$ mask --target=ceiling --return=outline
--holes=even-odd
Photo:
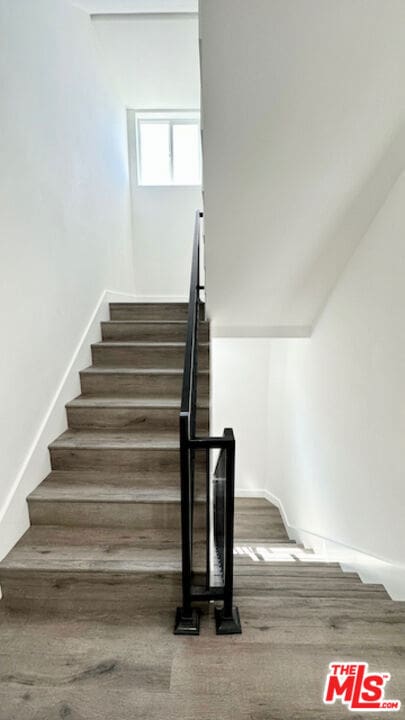
[[[133,13],[165,13],[198,12],[198,0],[71,0],[72,4],[91,14],[110,14]]]
[[[381,0],[326,2],[320,0],[202,0],[200,7],[204,159],[204,196],[208,311],[213,325],[234,336],[253,335],[302,335],[315,325],[339,277],[405,166],[405,48],[404,44],[405,0]]]

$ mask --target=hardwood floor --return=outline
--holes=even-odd
[[[52,601],[44,595],[42,607],[34,612],[0,609],[0,720],[11,720],[318,720],[353,718],[381,719],[384,714],[350,713],[340,703],[326,708],[321,700],[328,664],[333,660],[366,660],[372,669],[388,671],[392,676],[386,697],[405,699],[405,603],[392,602],[381,587],[363,585],[355,574],[344,574],[338,565],[311,561],[307,554],[305,560],[265,562],[255,548],[287,556],[301,555],[294,544],[287,544],[285,532],[274,524],[278,511],[264,501],[238,500],[237,549],[252,549],[258,561],[245,553],[235,555],[237,598],[243,624],[243,635],[215,636],[212,606],[203,608],[200,637],[185,638],[172,635],[176,599],[161,598],[160,606],[148,607],[147,593],[157,591],[144,586],[145,603],[139,604],[139,594],[121,589],[109,608],[98,609],[92,593],[79,609],[55,613]],[[404,716],[402,711],[388,717]]]

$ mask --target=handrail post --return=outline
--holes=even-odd
[[[225,547],[224,588],[224,604],[222,609],[215,608],[216,630],[217,634],[236,634],[241,633],[241,628],[240,617],[238,608],[233,606],[233,568],[234,520],[235,450],[235,441],[232,429],[226,428],[224,431],[224,436],[228,441],[226,451],[226,474],[225,497]]]
[[[192,605],[193,508],[194,502],[195,451],[190,445],[190,437],[195,437],[195,415],[198,368],[198,331],[199,309],[199,284],[200,211],[197,211],[194,232],[192,269],[191,274],[188,320],[179,431],[180,429],[180,472],[181,502],[182,562],[182,584],[183,606],[177,608],[174,633],[184,635],[199,635],[199,613]]]
[[[197,210],[195,220],[187,331],[179,428],[180,434],[181,533],[182,539],[182,607],[177,607],[174,634],[199,635],[199,613],[192,605],[193,601],[206,600],[224,600],[223,610],[216,609],[217,634],[241,633],[241,628],[238,609],[233,606],[233,543],[235,442],[232,429],[226,429],[222,437],[197,437],[196,432],[200,306],[200,292],[203,288],[200,276],[201,263],[200,258],[201,232],[200,222],[203,214]],[[206,464],[206,578],[205,587],[193,586],[193,526],[194,492],[196,469],[196,454],[205,450]],[[225,496],[221,482],[221,490],[220,515],[220,549],[217,542],[218,537],[214,527],[213,544],[220,559],[222,583],[211,587],[211,567],[210,560],[211,538],[210,529],[211,513],[210,449],[221,449],[219,463],[225,465]],[[214,524],[218,519],[218,514],[215,510]],[[215,489],[214,504],[218,497]]]
[[[182,590],[183,606],[177,608],[174,633],[184,635],[199,635],[199,612],[191,606],[192,555],[192,514],[191,475],[190,450],[188,446],[189,424],[189,417],[181,412],[180,417],[180,466],[181,488],[181,524],[182,546]]]

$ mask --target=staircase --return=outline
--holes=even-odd
[[[320,556],[289,539],[277,507],[265,499],[240,499],[236,501],[234,562],[235,566],[235,594],[244,619],[244,627],[257,621],[259,613],[268,625],[271,620],[271,627],[276,634],[279,630],[278,625],[292,623],[297,600],[302,599],[303,607],[330,602],[325,608],[338,614],[349,609],[355,614],[364,610],[364,603],[378,612],[380,600],[388,611],[394,612],[399,608],[403,611],[405,603],[391,601],[383,585],[370,583],[364,584],[356,572],[344,572],[338,562],[328,562],[326,557]],[[274,602],[281,616],[274,619]]]
[[[101,323],[102,341],[92,346],[93,365],[80,373],[82,394],[67,405],[68,429],[49,446],[52,472],[28,498],[31,527],[0,565],[0,580],[5,603],[10,607],[24,609],[46,606],[64,610],[71,607],[100,606],[126,601],[138,609],[155,603],[175,607],[181,595],[179,448],[178,428],[187,314],[187,304],[111,304],[110,321]],[[199,425],[201,432],[208,433],[209,368],[208,322],[200,322]],[[205,498],[198,497],[194,522],[197,529],[205,523]]]
[[[138,616],[149,609],[172,612],[181,597],[180,495],[179,474],[179,413],[187,314],[187,304],[111,304],[110,321],[101,323],[102,341],[92,346],[93,366],[80,372],[82,394],[67,405],[68,430],[50,445],[51,473],[28,498],[31,527],[0,565],[0,579],[5,605],[18,610],[45,609],[66,612],[72,609],[93,613],[107,611],[113,606]],[[235,519],[235,591],[247,629],[266,613],[266,602],[279,598],[282,617],[289,618],[289,604],[300,597],[305,603],[327,598],[338,603],[389,599],[382,585],[363,585],[355,573],[344,573],[338,564],[327,563],[289,541],[277,508],[264,500],[237,499]],[[204,320],[200,324],[198,413],[198,433],[209,434],[209,326]],[[205,493],[195,495],[193,569],[203,571],[205,560]]]

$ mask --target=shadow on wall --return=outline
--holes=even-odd
[[[298,286],[297,294],[301,302],[306,302],[314,287],[314,278],[320,278],[325,290],[320,295],[322,301],[314,318],[313,326],[314,328],[327,304],[331,293],[338,282],[343,271],[403,171],[405,167],[405,124],[402,124],[386,146],[378,161],[352,201],[342,212],[337,220],[331,227],[322,244],[322,251],[317,258],[308,263],[302,274],[301,282]]]
[[[405,172],[402,172],[343,272],[309,341],[286,341],[282,356],[272,355],[272,362],[282,364],[283,384],[270,376],[269,396],[278,421],[275,427],[269,423],[268,459],[271,492],[283,503],[287,523],[295,532],[295,539],[316,549],[319,543],[327,543],[328,550],[374,582],[383,582],[392,597],[405,600],[404,528],[401,515],[405,500],[403,477],[403,440],[405,429],[405,387],[403,382],[405,362],[405,328],[403,323],[405,251],[404,238],[405,216]]]

